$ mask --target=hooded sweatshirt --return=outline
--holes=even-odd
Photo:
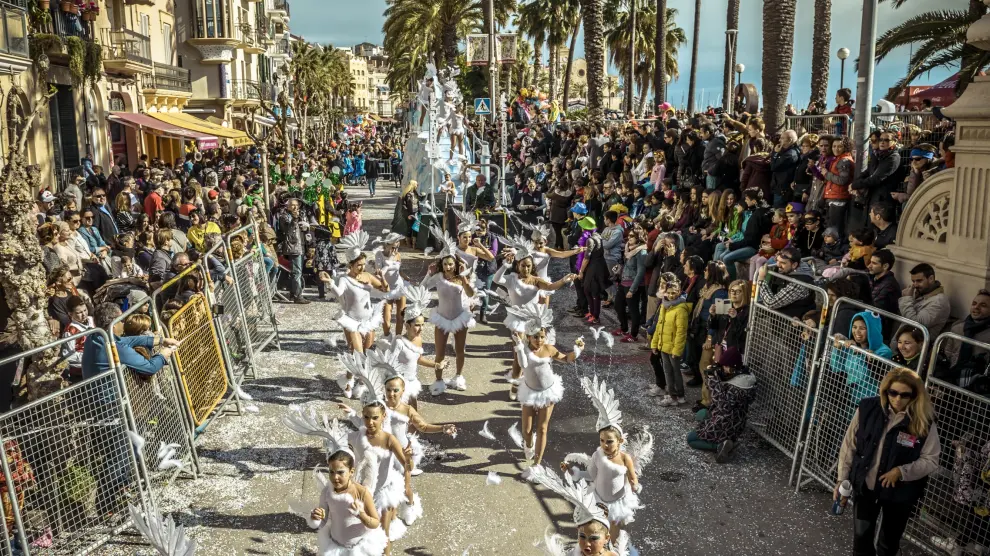
[[[857,408],[861,399],[878,395],[879,385],[883,376],[871,371],[871,359],[860,353],[848,348],[833,348],[830,364],[830,369],[834,372],[846,374],[846,383],[849,388],[850,403],[848,408]],[[861,319],[866,323],[867,331],[868,351],[883,359],[890,359],[893,355],[891,349],[884,343],[883,338],[881,320],[875,313],[865,311],[856,314],[853,318],[846,338],[852,339],[852,329],[857,320]]]

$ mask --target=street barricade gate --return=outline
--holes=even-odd
[[[953,333],[943,333],[934,342],[926,387],[934,405],[935,421],[941,446],[940,468],[929,477],[924,497],[918,502],[917,510],[908,522],[904,538],[932,554],[947,554],[933,542],[937,538],[953,540],[963,547],[972,543],[990,548],[990,499],[987,494],[990,481],[990,399],[933,376],[936,372],[936,361],[950,342],[960,345],[967,344],[983,352],[990,352],[990,345],[972,340]],[[980,362],[982,368],[987,362]]]
[[[843,438],[850,422],[863,398],[878,395],[880,383],[886,374],[900,365],[855,345],[835,347],[835,334],[839,333],[845,338],[850,332],[834,330],[835,317],[829,326],[821,356],[813,394],[814,401],[807,430],[807,439],[798,474],[797,491],[808,482],[815,480],[830,489],[834,488],[837,475],[837,461]],[[922,331],[924,338],[919,355],[919,361],[925,361],[930,341],[927,329],[918,323],[847,298],[839,298],[832,309],[836,315],[843,305],[850,305],[865,312],[872,312],[884,319],[898,323],[896,330],[903,326],[913,327]]]
[[[155,508],[145,490],[147,474],[143,460],[137,457],[128,433],[134,430],[127,394],[118,368],[107,371],[8,412],[0,416],[0,440],[5,452],[0,461],[4,482],[2,511],[6,523],[0,553],[12,555],[11,544],[15,538],[22,554],[85,554],[96,550],[130,525],[127,505],[132,504],[147,512]],[[105,347],[110,343],[107,333],[100,329],[92,329],[0,361],[2,366],[89,336],[100,336]],[[110,363],[116,359],[116,352],[108,350],[105,356]]]
[[[760,289],[768,286],[760,284],[750,306],[748,339],[744,353],[745,363],[757,379],[757,397],[750,409],[748,421],[751,428],[796,463],[813,383],[813,369],[821,348],[823,330],[820,323],[813,327],[760,303]],[[827,305],[827,293],[819,287],[801,282],[780,274],[768,272],[770,280],[781,281],[807,289],[809,295],[814,296],[816,305],[822,307]],[[793,479],[794,467],[792,462],[791,478]]]
[[[184,389],[184,394],[192,415],[194,424],[198,427],[203,425],[223,400],[229,385],[218,338],[214,329],[212,315],[204,294],[195,294],[185,305],[169,318],[168,325],[172,337],[180,342],[174,354],[177,367]]]
[[[236,295],[242,309],[243,320],[250,340],[250,352],[252,356],[261,352],[274,342],[275,347],[279,350],[279,336],[272,299],[274,291],[269,279],[263,256],[257,222],[253,223],[228,233],[225,239],[229,254],[231,240],[235,237],[244,237],[245,254],[230,263],[236,287]]]

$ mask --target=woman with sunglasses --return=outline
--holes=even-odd
[[[873,554],[890,555],[898,553],[902,536],[917,501],[923,497],[928,477],[939,468],[940,443],[934,420],[933,405],[918,374],[908,369],[899,367],[892,370],[884,377],[877,396],[862,399],[844,437],[837,464],[838,470],[834,499],[840,499],[840,486],[843,481],[852,482],[855,517],[854,541],[853,550],[855,554]],[[877,518],[882,510],[884,516],[877,535]]]

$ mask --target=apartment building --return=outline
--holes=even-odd
[[[360,113],[373,114],[383,117],[391,117],[394,113],[394,104],[389,86],[386,80],[388,69],[388,59],[382,47],[369,43],[362,43],[349,48],[342,48],[348,55],[351,73],[355,87],[354,95],[349,101],[348,108]]]

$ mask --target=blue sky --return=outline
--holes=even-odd
[[[381,27],[386,0],[329,0],[336,7],[328,13],[326,0],[293,0],[291,30],[311,41],[346,46],[363,42],[382,43]],[[718,102],[722,84],[726,0],[703,0],[697,91],[699,103],[714,104]],[[802,108],[808,103],[810,85],[810,57],[813,30],[814,0],[798,0],[798,9],[790,101]],[[740,25],[738,61],[745,63],[744,81],[759,85],[762,68],[762,39],[761,34],[763,2],[759,0],[742,0]],[[862,0],[833,0],[832,31],[832,53],[844,46],[853,52],[846,64],[845,85],[852,88],[856,80],[853,61],[858,55],[861,26]],[[878,19],[878,34],[910,17],[931,9],[946,10],[965,9],[968,0],[912,0],[899,10],[891,9],[889,1],[881,4]],[[691,52],[690,45],[694,6],[694,0],[668,0],[668,6],[678,10],[677,23],[688,33],[689,43],[680,51],[681,80],[671,83],[668,100],[679,105],[687,91]],[[895,52],[877,66],[875,95],[883,95],[905,72],[911,49],[906,47]],[[942,71],[919,77],[914,84],[934,84],[949,76],[952,71]],[[833,56],[830,74],[830,93],[839,88],[840,61]],[[577,56],[583,55],[582,37],[578,38]],[[702,89],[707,97],[701,99]]]

